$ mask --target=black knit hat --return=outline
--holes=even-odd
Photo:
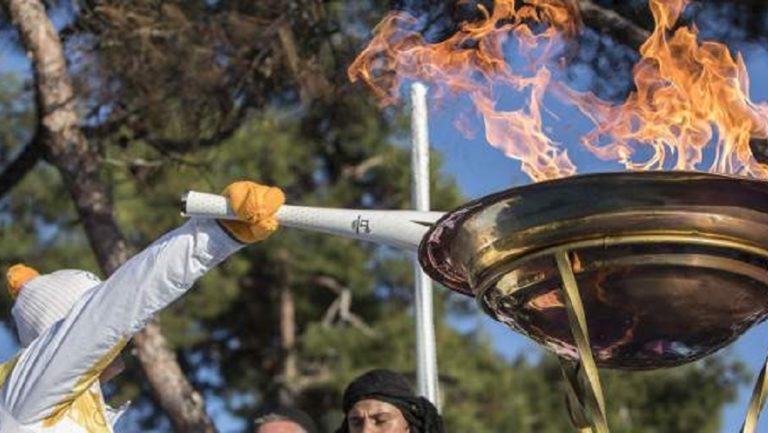
[[[272,416],[280,417],[280,418],[294,422],[303,428],[308,433],[320,433],[316,425],[310,416],[302,410],[291,407],[279,406],[277,407],[265,408],[257,412],[253,419],[257,421],[261,418]]]
[[[435,406],[425,398],[416,396],[406,378],[395,372],[383,369],[376,369],[368,372],[353,380],[345,390],[343,398],[343,408],[345,416],[342,426],[338,429],[336,433],[348,433],[348,425],[346,416],[349,411],[357,402],[367,399],[379,400],[396,406],[400,411],[408,423],[413,433],[443,433],[443,427],[442,420]]]

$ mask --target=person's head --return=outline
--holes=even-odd
[[[254,433],[318,433],[316,425],[309,415],[299,409],[287,407],[279,407],[262,410],[256,415],[254,421]]]
[[[410,427],[401,410],[396,406],[390,403],[373,398],[358,401],[347,413],[346,417],[349,431],[351,433],[403,433],[410,432]]]
[[[442,421],[434,405],[422,397],[416,396],[406,378],[392,371],[380,369],[370,371],[353,380],[345,390],[343,398],[343,410],[346,418],[336,433],[443,433]]]
[[[96,275],[87,271],[68,269],[56,271],[49,274],[41,275],[33,268],[20,264],[16,264],[8,269],[6,276],[8,290],[14,302],[11,312],[19,341],[22,347],[26,347],[50,327],[63,319],[68,315],[72,308],[83,296],[88,291],[102,282]],[[105,382],[117,375],[123,370],[123,362],[119,356],[101,373],[100,380]]]
[[[11,312],[21,346],[26,347],[52,325],[64,318],[87,291],[101,283],[100,279],[95,275],[87,271],[66,269],[57,271],[46,275],[41,275],[34,269],[18,263],[7,270],[7,280],[8,290],[14,302]]]

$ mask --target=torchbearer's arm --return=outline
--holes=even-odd
[[[101,373],[119,353],[133,334],[140,330],[157,313],[187,292],[200,277],[246,244],[264,239],[277,228],[273,215],[282,204],[282,191],[247,182],[241,182],[233,189],[225,190],[231,200],[243,208],[240,216],[249,222],[224,222],[208,219],[192,219],[182,226],[166,234],[124,264],[106,280],[89,291],[73,307],[67,316],[46,330],[17,357],[0,390],[0,418],[11,416],[14,421],[26,426],[38,422],[55,424],[56,419],[64,414],[74,401],[96,383]]]

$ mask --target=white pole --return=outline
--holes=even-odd
[[[418,259],[414,257],[415,295],[416,348],[417,360],[417,386],[419,394],[425,397],[439,408],[439,395],[432,297],[433,289],[431,280],[420,267]],[[412,115],[411,120],[412,146],[412,182],[411,194],[414,208],[419,211],[428,211],[430,207],[429,168],[429,133],[428,129],[427,90],[426,86],[417,82],[411,86]]]

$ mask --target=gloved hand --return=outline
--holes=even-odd
[[[265,239],[278,228],[278,222],[274,216],[277,211],[285,202],[285,196],[279,188],[266,186],[248,181],[239,181],[231,184],[225,188],[222,194],[228,198],[231,207],[238,217],[240,221],[226,220],[219,220],[221,224],[233,237],[244,243],[254,243]]]

